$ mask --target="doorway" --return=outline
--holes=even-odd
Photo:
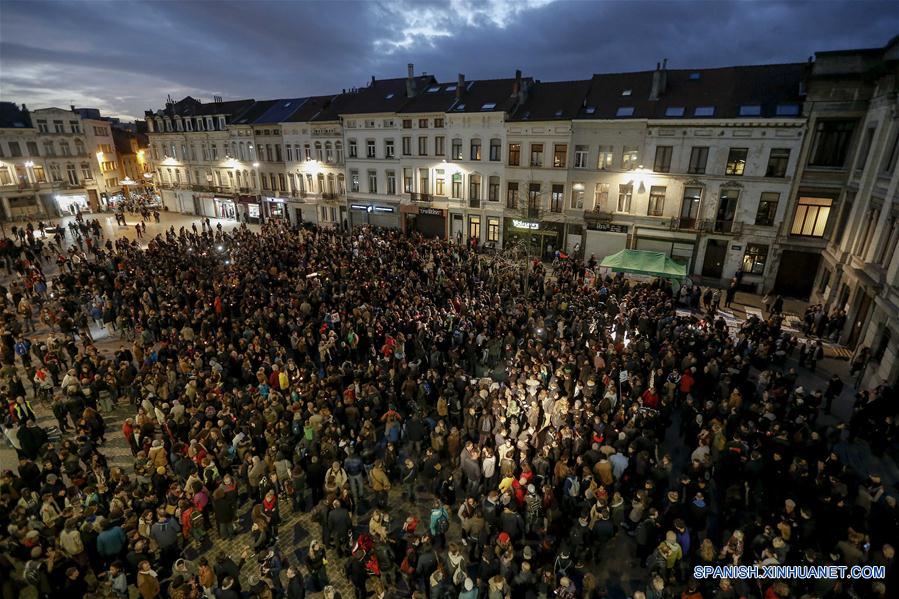
[[[856,311],[856,315],[852,322],[852,324],[846,344],[849,348],[854,349],[858,343],[865,323],[866,323],[872,302],[871,296],[862,291],[857,301],[858,306]]]
[[[775,280],[774,291],[786,296],[802,299],[808,299],[812,291],[822,255],[818,253],[790,250],[785,250],[782,254],[777,276]]]
[[[727,248],[727,240],[708,239],[702,270],[702,276],[710,278],[720,279],[723,274],[723,269]]]

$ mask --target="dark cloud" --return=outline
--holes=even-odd
[[[547,0],[420,2],[96,2],[47,3],[6,0],[0,18],[0,92],[5,99],[41,106],[92,105],[117,116],[140,116],[144,109],[159,107],[167,94],[177,97],[188,94],[207,99],[213,96],[266,98],[328,93],[363,84],[370,76],[387,77],[403,76],[406,62],[446,80],[463,71],[468,78],[509,77],[516,68],[543,80],[589,77],[594,72],[649,69],[663,57],[674,67],[701,67],[804,60],[818,50],[880,46],[899,31],[899,13],[894,2],[551,2]]]

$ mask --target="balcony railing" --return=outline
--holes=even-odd
[[[540,209],[535,206],[529,206],[524,208],[523,212],[526,218],[533,219],[540,219]]]
[[[700,220],[694,217],[676,217],[672,219],[672,224],[671,228],[674,230],[697,230],[700,226]]]
[[[719,233],[738,234],[742,232],[742,227],[743,223],[739,221],[727,220],[715,220],[713,223],[713,228],[714,232]]]
[[[421,202],[428,203],[433,201],[433,195],[425,193],[409,192],[410,197],[411,201],[416,202]]]
[[[321,193],[321,198],[324,200],[335,200],[339,198],[339,194],[331,192]]]
[[[469,207],[472,208],[480,208],[481,206],[481,201],[478,199],[469,199]]]

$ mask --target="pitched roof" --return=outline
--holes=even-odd
[[[268,110],[273,106],[276,100],[266,100],[262,101],[256,101],[238,114],[235,114],[231,122],[235,124],[249,125],[253,123]]]
[[[157,111],[147,111],[148,114],[186,117],[197,116],[225,115],[234,116],[248,109],[256,100],[250,99],[203,103],[187,95],[186,97]]]
[[[517,101],[517,96],[511,94],[516,80],[512,78],[506,79],[476,80],[465,83],[465,89],[461,92],[461,96],[447,112],[459,112],[463,113],[497,111],[507,111],[513,109]],[[521,81],[526,85],[532,81],[529,77]]]
[[[446,112],[453,104],[456,100],[456,83],[439,83],[435,81],[430,85],[423,89],[421,93],[410,99],[406,103],[398,112],[405,113]]]
[[[800,84],[806,73],[806,63],[781,64],[703,69],[668,70],[665,88],[656,101],[650,99],[653,83],[654,71],[605,74],[594,75],[584,104],[578,114],[579,118],[598,119],[623,118],[643,118],[648,119],[705,117],[728,118],[752,116],[759,117],[779,117],[799,116],[801,103]]]
[[[392,79],[374,80],[366,87],[342,93],[336,96],[327,108],[312,120],[318,121],[337,120],[339,115],[348,114],[369,114],[397,112],[406,102],[409,98],[406,88],[406,78],[396,78]],[[416,94],[420,92],[435,81],[434,76],[426,75],[413,78]]]
[[[33,128],[31,121],[30,116],[27,110],[23,110],[16,104],[12,102],[0,102],[0,128]]]
[[[287,98],[275,100],[271,107],[255,120],[254,123],[265,123],[269,124],[282,122],[286,120],[296,112],[309,98]]]
[[[306,98],[304,102],[291,114],[286,118],[282,120],[285,122],[307,122],[313,120],[317,115],[328,107],[335,96],[330,95],[324,96],[315,96]]]
[[[516,108],[514,113],[509,120],[515,121],[528,120],[532,121],[555,120],[563,119],[568,120],[576,117],[582,106],[591,84],[591,80],[579,80],[575,81],[547,82],[536,82],[528,88],[526,101]]]

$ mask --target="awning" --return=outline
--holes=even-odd
[[[616,272],[647,275],[676,279],[682,279],[686,277],[686,266],[676,262],[663,253],[650,251],[625,249],[604,258],[601,263],[601,267],[609,268]]]

